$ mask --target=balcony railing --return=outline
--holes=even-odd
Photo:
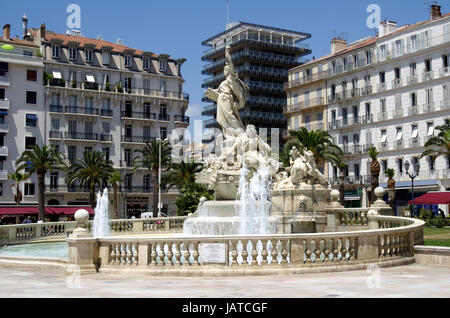
[[[418,83],[419,79],[419,77],[416,73],[415,75],[411,75],[407,77],[407,81],[408,85],[412,85],[413,84]]]
[[[175,115],[174,118],[175,122],[180,122],[188,124],[190,123],[190,118],[186,116],[179,115]]]
[[[432,80],[434,75],[433,72],[434,71],[427,71],[422,73],[422,80],[423,82]]]
[[[9,133],[9,124],[7,123],[0,123],[0,133]]]
[[[111,110],[101,109],[100,112],[100,116],[105,117],[113,117],[113,111]]]
[[[156,140],[156,138],[155,137],[141,136],[124,136],[126,135],[122,136],[122,142],[129,143],[139,143],[143,144],[147,143],[151,143],[151,142]]]
[[[7,181],[8,179],[8,171],[6,171],[2,170],[1,172],[0,170],[0,181]]]
[[[49,108],[50,112],[57,113],[63,113],[63,107],[59,105],[50,105]]]
[[[74,114],[87,115],[98,116],[99,114],[99,110],[96,108],[84,107],[70,106],[66,106],[65,109],[65,113],[68,114]]]
[[[5,99],[4,100],[0,99],[0,108],[3,109],[9,109],[10,105],[10,101]]]
[[[450,75],[450,67],[443,67],[445,68],[441,68],[440,71],[440,75],[441,77],[448,76]]]
[[[122,111],[121,113],[121,117],[124,118],[138,119],[151,120],[156,120],[156,115],[155,113],[145,112],[132,112]]]
[[[73,82],[62,80],[51,80],[46,83],[46,87],[57,87],[73,89],[90,90],[123,94],[130,94],[162,98],[181,99],[187,101],[190,99],[189,94],[178,91],[156,90],[148,89],[141,87],[124,87],[118,84],[113,85],[109,84],[103,85],[103,84],[83,82]]]
[[[63,133],[59,131],[50,131],[49,134],[49,138],[52,139],[62,139],[63,137]]]
[[[358,154],[362,154],[362,149],[361,145],[344,145],[343,147],[343,151],[345,155],[351,155]]]
[[[402,79],[394,79],[392,82],[392,87],[393,89],[400,88],[402,85]]]
[[[112,134],[100,134],[100,141],[103,142],[112,142],[113,140]]]
[[[378,149],[381,151],[388,151],[390,149],[389,146],[388,142],[381,142],[383,143],[379,143]]]
[[[325,104],[325,99],[323,98],[316,98],[300,102],[290,106],[285,107],[284,109],[284,113],[290,113],[298,111],[302,109],[313,107],[320,106]]]
[[[72,132],[65,132],[64,136],[66,140],[67,139],[80,140],[93,141],[97,141],[99,140],[99,136],[98,134],[90,133]]]
[[[377,91],[380,92],[387,90],[387,83],[379,83],[377,86]]]
[[[170,121],[170,115],[166,114],[159,114],[158,118],[159,118],[160,121]]]
[[[0,156],[3,157],[7,157],[8,155],[8,147],[6,146],[0,146]]]
[[[0,85],[9,86],[10,84],[9,76],[7,75],[0,75]]]

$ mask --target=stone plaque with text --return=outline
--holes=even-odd
[[[218,264],[225,265],[226,263],[226,244],[224,243],[203,243],[202,246],[202,252],[201,257],[203,265],[204,264]]]

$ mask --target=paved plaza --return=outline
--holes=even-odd
[[[310,298],[373,297],[400,298],[423,297],[450,297],[450,268],[442,267],[424,266],[416,264],[405,266],[375,270],[334,273],[308,274],[281,276],[214,277],[135,277],[113,276],[99,274],[95,275],[83,276],[78,284],[76,278],[46,271],[0,269],[0,298],[19,297],[24,298],[45,297],[113,297],[136,298],[140,297],[151,298],[183,298],[187,297],[202,298]]]

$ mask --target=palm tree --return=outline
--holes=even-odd
[[[381,166],[378,160],[378,154],[379,154],[376,148],[377,147],[370,147],[368,153],[371,159],[370,167],[371,179],[371,194],[370,203],[373,203],[376,199],[375,194],[375,190],[379,185],[379,175],[381,170]]]
[[[396,183],[394,179],[395,174],[395,170],[390,168],[391,169],[386,169],[385,174],[385,175],[388,179],[387,183],[389,191],[389,201],[391,206],[394,211],[395,207],[395,189]]]
[[[302,153],[304,148],[306,148],[313,152],[316,164],[320,164],[324,160],[328,161],[337,166],[340,163],[343,152],[340,147],[333,143],[332,136],[327,132],[320,130],[315,130],[309,131],[304,127],[297,131],[290,131],[290,135],[291,139],[286,143],[285,147],[285,151],[289,151],[295,146]]]
[[[28,172],[30,176],[36,173],[38,181],[38,193],[39,213],[39,217],[42,221],[45,216],[45,176],[48,171],[52,172],[55,170],[65,169],[64,159],[64,155],[58,151],[54,146],[44,145],[42,148],[37,145],[33,145],[31,150],[24,151],[21,156],[16,162],[17,171],[28,169]]]
[[[112,186],[114,194],[113,196],[114,204],[114,217],[115,219],[119,219],[118,199],[118,195],[120,183],[122,182],[122,176],[118,171],[114,171],[109,175],[108,179],[108,183]]]
[[[8,177],[10,179],[14,182],[11,186],[12,187],[16,187],[16,193],[14,197],[14,199],[17,205],[20,205],[23,196],[21,191],[20,190],[20,183],[30,178],[28,174],[23,174],[18,170],[16,170],[13,174],[9,174]]]
[[[195,183],[195,174],[200,172],[203,168],[203,164],[197,163],[193,160],[191,162],[187,162],[175,163],[171,165],[171,168],[169,173],[163,177],[162,182],[166,187],[167,190],[174,186],[182,187],[188,184]]]
[[[76,159],[75,163],[68,169],[66,180],[67,185],[71,186],[77,181],[79,182],[81,187],[88,188],[90,193],[89,200],[89,205],[94,206],[95,200],[95,186],[98,185],[99,187],[107,181],[110,175],[114,171],[111,161],[106,161],[104,153],[100,151],[84,151],[82,159]]]
[[[135,152],[140,154],[134,159],[134,163],[135,167],[140,168],[146,168],[153,172],[154,177],[156,186],[153,191],[153,212],[158,211],[158,192],[159,188],[158,179],[158,175],[160,166],[159,162],[160,158],[160,148],[161,150],[161,167],[170,167],[171,161],[171,155],[172,149],[169,141],[156,140],[146,144],[146,146],[141,150],[135,150]]]
[[[441,156],[445,156],[450,159],[450,119],[446,119],[445,124],[436,128],[439,132],[438,136],[433,136],[427,141],[425,145],[426,149],[422,154],[421,158],[428,156],[430,156],[433,163],[437,158]]]

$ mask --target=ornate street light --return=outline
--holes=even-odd
[[[414,202],[414,179],[418,177],[419,175],[420,170],[420,166],[419,162],[416,162],[414,166],[414,171],[412,175],[409,171],[410,166],[410,164],[407,160],[404,165],[404,167],[408,176],[411,178],[412,184],[412,202],[411,217],[414,217],[414,207],[415,209]]]

